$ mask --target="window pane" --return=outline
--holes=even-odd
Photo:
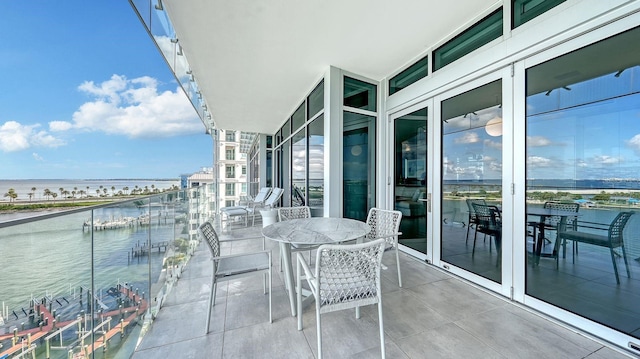
[[[370,111],[376,111],[376,106],[377,86],[373,84],[368,83],[345,76],[344,79],[344,106],[352,107]]]
[[[502,201],[502,82],[498,80],[446,100],[442,102],[442,182],[441,227],[442,233],[441,258],[450,263],[496,282],[501,283],[501,260],[502,228],[499,211]],[[480,218],[486,221],[481,226],[474,214],[472,205],[468,204],[472,200],[479,202],[489,214]]]
[[[292,132],[294,132],[298,130],[306,121],[305,112],[305,108],[304,103],[297,108],[292,117]]]
[[[283,126],[281,130],[282,136],[282,140],[284,140],[291,135],[291,119],[288,119]]]
[[[441,68],[468,54],[495,39],[499,38],[503,33],[503,11],[501,7],[500,9],[496,11],[449,41],[435,50],[433,54],[433,72]]]
[[[311,93],[308,97],[307,101],[308,107],[308,119],[312,118],[319,112],[324,108],[324,81],[321,81]]]
[[[308,174],[309,178],[308,191],[308,205],[313,208],[323,209],[324,185],[324,119],[322,115],[309,124],[308,129],[308,141],[309,145],[308,156]]]
[[[637,212],[619,227],[614,220],[636,211],[640,202],[640,123],[640,52],[630,44],[640,44],[640,27],[533,67],[526,71],[526,149],[527,223],[530,234],[527,239],[527,255],[535,266],[526,266],[526,294],[636,338],[640,338],[636,325],[628,324],[640,322],[640,283],[637,279],[640,269],[640,242],[637,235],[640,231],[640,216]],[[575,216],[559,216],[553,223],[537,214],[542,207],[559,205],[574,208]]]
[[[405,88],[428,75],[428,56],[426,56],[420,60],[389,80],[389,95],[392,95],[397,92]]]
[[[512,28],[515,28],[540,15],[558,5],[566,1],[567,0],[512,0]]]
[[[293,136],[292,145],[292,206],[302,206],[306,205],[306,161],[307,163],[306,134],[304,129]]]

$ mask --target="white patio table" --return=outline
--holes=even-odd
[[[357,239],[363,237],[371,231],[370,225],[357,220],[341,218],[313,217],[311,218],[295,219],[274,223],[263,228],[262,233],[267,239],[278,241],[282,252],[284,256],[283,261],[284,265],[285,277],[289,294],[292,316],[296,316],[296,300],[293,270],[291,260],[291,244],[310,245],[333,244]]]

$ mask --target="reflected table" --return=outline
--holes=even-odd
[[[558,216],[561,218],[558,228],[564,228],[568,217],[578,217],[582,215],[578,212],[546,208],[532,207],[527,209],[527,215],[538,216],[540,221],[535,222],[537,229],[537,238],[534,238],[535,246],[534,256],[535,258],[534,265],[539,264],[540,257],[543,256],[541,250],[544,243],[545,235],[545,221],[547,217]],[[554,250],[550,256],[554,257],[558,255],[559,245],[556,240],[554,244]]]
[[[312,217],[313,218],[296,219],[274,223],[263,228],[262,233],[267,239],[279,242],[282,255],[284,256],[283,261],[286,281],[288,290],[292,316],[296,316],[296,297],[294,291],[295,287],[291,257],[291,244],[304,245],[311,245],[334,244],[357,239],[363,237],[370,232],[371,228],[368,224],[357,220],[342,218]]]

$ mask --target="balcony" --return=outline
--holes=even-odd
[[[402,253],[403,287],[398,288],[394,256],[385,255],[383,262],[391,270],[383,271],[383,301],[386,354],[390,358],[459,357],[552,357],[581,358],[592,355],[611,358],[627,357],[616,350],[560,324],[479,288]],[[268,323],[268,302],[259,279],[252,278],[219,284],[217,299],[210,321],[211,332],[204,336],[211,267],[210,254],[201,242],[175,288],[168,296],[149,331],[138,346],[132,358],[139,359],[164,357],[253,358],[293,357],[300,358],[316,358],[315,310],[311,306],[304,310],[304,330],[298,332],[296,318],[291,316],[282,273],[278,269],[278,246],[266,241],[274,256],[273,297],[273,324]],[[323,347],[326,357],[334,358],[357,357],[379,357],[379,342],[376,306],[363,307],[361,320],[356,319],[352,311],[323,314]],[[258,237],[248,244],[227,249],[232,253],[262,248],[260,224],[252,228],[236,228],[230,233],[223,233],[220,237]]]
[[[211,216],[207,211],[209,202],[203,192],[194,190],[159,195],[17,221],[0,223],[0,244],[4,274],[0,288],[2,321],[0,325],[0,358],[15,358],[34,355],[38,358],[127,357],[135,358],[238,357],[316,357],[315,311],[310,306],[304,310],[305,328],[298,332],[295,318],[291,316],[275,243],[266,241],[274,256],[273,295],[273,324],[268,323],[268,302],[259,279],[250,278],[219,284],[217,302],[210,319],[211,333],[204,335],[212,263],[208,251],[194,234],[198,223]],[[616,349],[477,287],[402,253],[403,287],[398,287],[393,256],[384,255],[384,264],[392,270],[383,271],[383,306],[387,356],[401,358],[440,357],[549,357],[583,358],[597,352],[596,357],[627,357]],[[324,347],[328,357],[379,357],[377,310],[371,306],[363,309],[361,319],[357,320],[352,312],[335,312],[323,315]],[[260,223],[248,229],[238,224],[229,230],[218,230],[222,237],[255,237],[246,243],[222,248],[231,253],[262,247]]]

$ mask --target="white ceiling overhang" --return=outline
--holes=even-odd
[[[458,0],[454,1],[408,0],[387,1],[377,0],[277,0],[273,1],[247,0],[163,0],[164,5],[174,26],[177,36],[201,91],[207,102],[217,128],[266,133],[274,133],[294,111],[331,65],[374,80],[381,80],[415,60],[426,51],[495,8],[496,0]]]

